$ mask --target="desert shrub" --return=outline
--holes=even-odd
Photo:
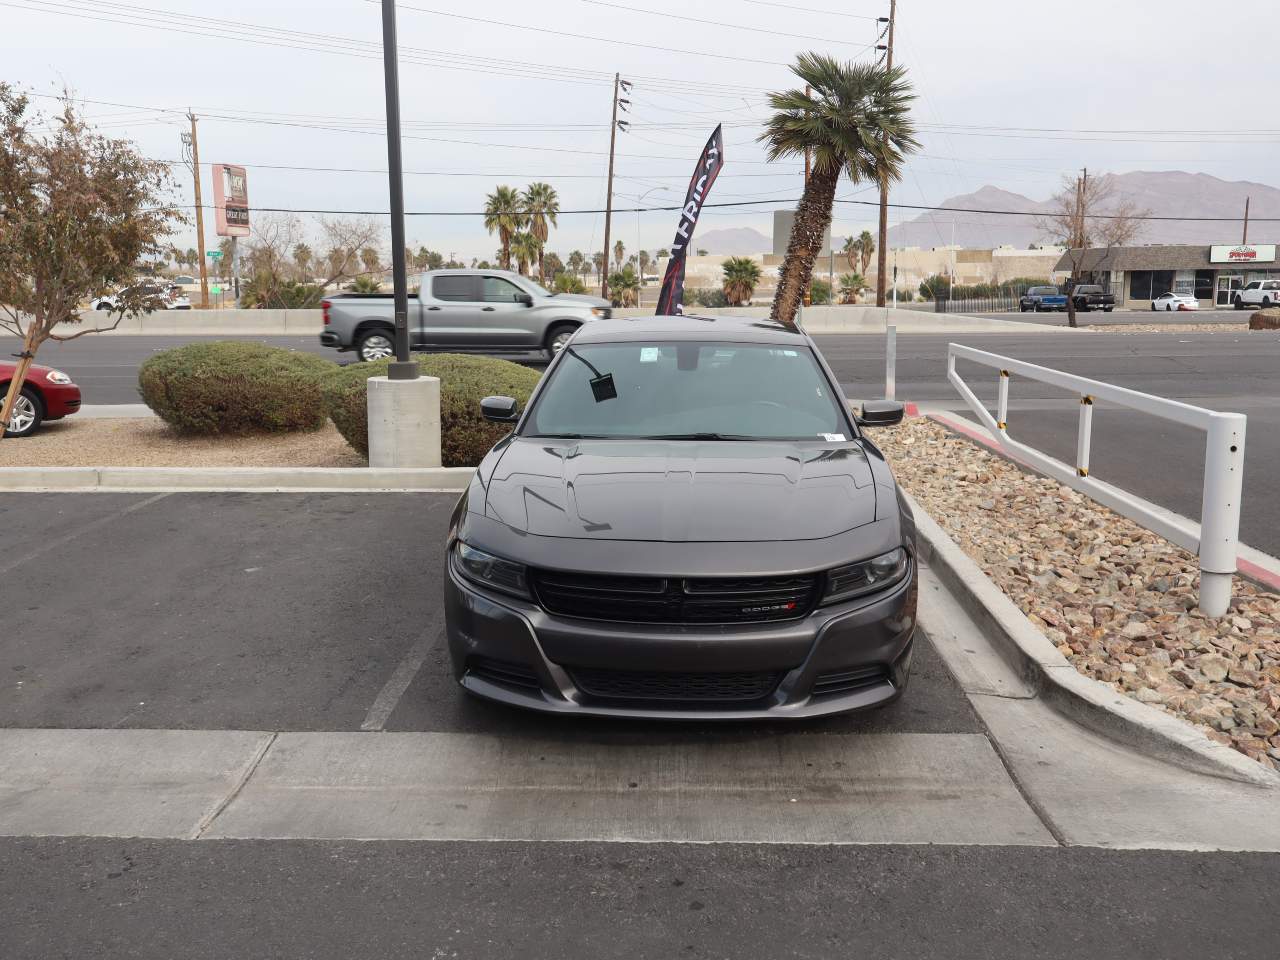
[[[326,411],[320,383],[337,369],[334,363],[320,356],[249,342],[226,341],[188,345],[164,351],[147,359],[139,368],[138,385],[143,401],[163,420],[180,431],[196,434],[238,434],[316,430],[325,423]]]
[[[579,294],[583,294],[587,291],[581,279],[574,275],[566,272],[562,272],[555,275],[553,286],[553,291],[557,293]]]
[[[419,362],[422,375],[440,378],[441,432],[442,460],[443,466],[471,466],[477,464],[492,445],[510,430],[510,426],[486,421],[480,416],[479,403],[484,396],[502,395],[515,397],[523,409],[539,379],[537,372],[521,365],[494,358],[445,354],[420,354],[413,357]],[[351,446],[364,455],[368,456],[367,379],[372,376],[385,376],[390,359],[343,366],[325,381],[324,396],[328,415]]]
[[[811,304],[816,305],[830,305],[832,297],[832,286],[828,281],[814,278],[811,282],[810,288],[811,300]]]
[[[692,287],[685,290],[684,299],[686,304],[711,308],[722,308],[728,306],[728,300],[722,288],[704,288]]]
[[[949,297],[951,289],[950,276],[936,274],[922,280],[919,286],[919,293],[922,300],[932,300],[938,297]]]

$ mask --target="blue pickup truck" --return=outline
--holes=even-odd
[[[1020,312],[1067,311],[1067,296],[1059,292],[1058,286],[1047,286],[1030,287],[1021,297],[1019,303]]]

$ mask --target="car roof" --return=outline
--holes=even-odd
[[[647,316],[593,320],[580,328],[574,339],[575,344],[641,341],[660,339],[673,340],[723,340],[739,342],[792,344],[808,342],[808,336],[798,327],[790,327],[772,319],[743,316],[707,316],[686,314],[675,316]]]
[[[527,280],[527,278],[515,271],[500,269],[460,268],[451,268],[425,271],[432,276],[499,276],[512,279]]]

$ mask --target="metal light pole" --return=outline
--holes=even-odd
[[[396,17],[394,0],[382,0],[382,17],[389,184],[390,194],[396,360],[389,365],[388,378],[392,380],[413,380],[419,378],[419,365],[410,361],[407,279],[405,256],[405,231],[399,97]]]

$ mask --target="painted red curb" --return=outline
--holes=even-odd
[[[950,419],[943,414],[931,414],[927,417],[939,423],[948,429],[961,434],[988,448],[995,454],[1025,465],[1025,462],[1009,454],[986,433]],[[1237,569],[1239,573],[1271,590],[1280,592],[1280,572],[1262,566],[1238,556],[1237,561]]]
[[[920,415],[917,404],[912,402],[905,403],[905,412],[907,417],[919,417]]]

